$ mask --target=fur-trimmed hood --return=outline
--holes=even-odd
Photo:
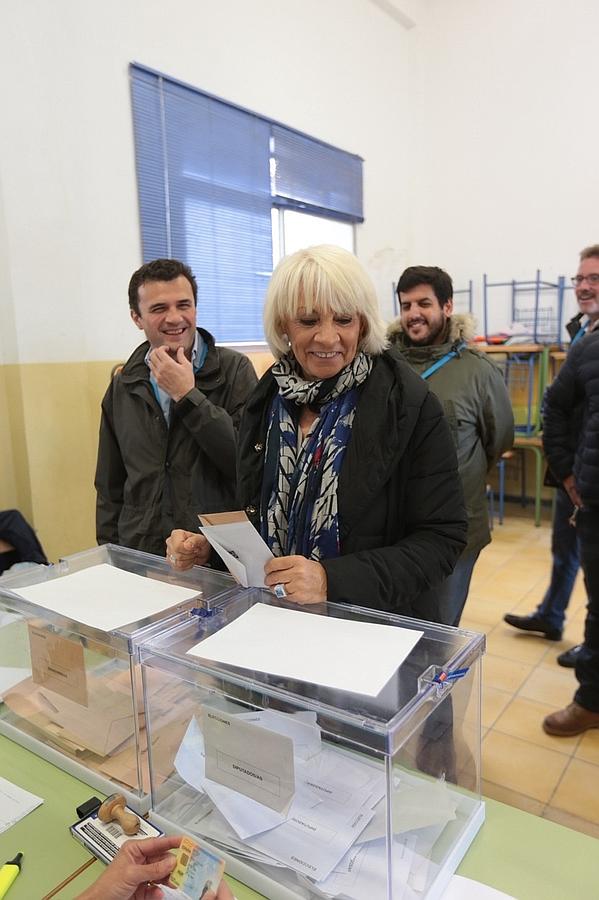
[[[468,342],[472,341],[476,333],[476,319],[472,314],[468,313],[452,314],[449,320],[449,333],[446,342],[453,343],[458,340],[462,340]],[[387,332],[387,336],[391,343],[408,343],[403,326],[401,322],[401,317],[397,317],[388,327]]]

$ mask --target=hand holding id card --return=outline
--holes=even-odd
[[[189,837],[183,837],[179,848],[176,853],[177,861],[166,887],[162,886],[163,895],[171,900],[200,900],[210,891],[216,893],[224,872],[224,861]]]

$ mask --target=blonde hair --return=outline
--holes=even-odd
[[[273,354],[278,359],[289,351],[289,345],[285,333],[286,322],[296,315],[300,308],[309,314],[314,310],[360,316],[363,324],[363,331],[358,348],[372,355],[381,354],[388,344],[386,337],[386,326],[380,314],[375,288],[370,278],[355,256],[342,248],[332,245],[320,245],[303,249],[282,259],[274,270],[266,295],[264,310],[264,329],[266,338]]]

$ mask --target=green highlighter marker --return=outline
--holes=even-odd
[[[4,897],[20,872],[23,853],[19,852],[12,860],[6,862],[0,869],[0,900]]]

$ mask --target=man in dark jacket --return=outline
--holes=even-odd
[[[197,283],[189,267],[177,260],[158,259],[144,265],[133,274],[129,286],[130,317],[148,339],[133,352],[120,373],[113,378],[103,400],[96,478],[98,543],[111,542],[164,556],[165,541],[175,524],[197,532],[199,513],[235,509],[235,482],[236,432],[245,402],[257,381],[251,362],[244,355],[223,347],[216,347],[212,335],[196,326]]]
[[[388,336],[412,369],[425,379],[442,404],[455,443],[468,520],[468,542],[452,574],[434,591],[438,594],[444,623],[457,627],[466,601],[473,569],[480,552],[490,541],[486,494],[487,473],[513,442],[514,422],[509,396],[499,369],[483,353],[467,345],[474,336],[474,320],[471,315],[453,315],[453,287],[451,277],[439,267],[411,266],[402,273],[397,286],[401,315],[389,327]]]
[[[572,504],[562,485],[551,478],[550,471],[546,483],[557,489],[552,531],[552,569],[550,583],[542,600],[533,613],[525,615],[507,613],[503,619],[510,625],[518,629],[542,635],[550,640],[561,640],[566,612],[580,564],[576,531],[570,527],[569,520],[572,510]],[[593,245],[582,250],[577,275],[572,279],[580,312],[566,325],[573,347],[586,335],[599,326],[599,245]],[[556,657],[559,665],[574,668],[581,645],[575,645]],[[576,448],[579,416],[573,416],[571,439],[573,452]]]
[[[542,726],[547,733],[558,736],[577,735],[591,728],[599,728],[599,333],[588,335],[573,348],[556,379],[548,389],[545,401],[544,434],[544,451],[553,474],[564,487],[576,512],[574,519],[579,541],[580,554],[588,597],[584,642],[577,656],[575,669],[579,687],[572,702],[565,708],[546,717]],[[572,450],[572,418],[582,404],[582,426],[579,430],[577,446]]]

